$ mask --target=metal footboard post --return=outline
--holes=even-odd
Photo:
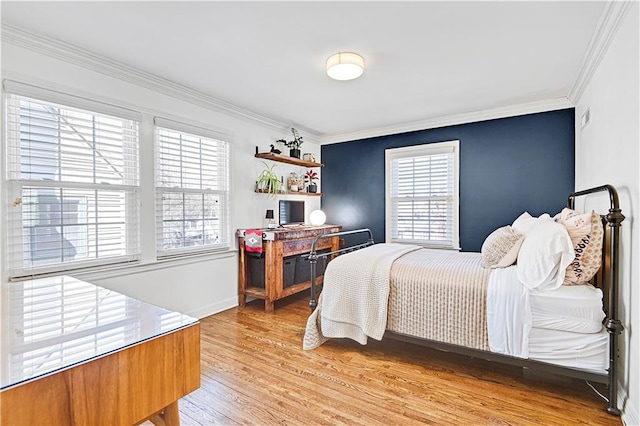
[[[309,256],[311,275],[311,293],[309,305],[312,312],[316,309],[317,305],[317,299],[316,301],[317,293],[316,286],[317,266],[317,262],[318,256],[315,247],[315,241],[311,252]]]
[[[625,218],[619,207],[617,194],[614,188],[607,185],[608,186],[612,205],[606,217],[608,224],[611,228],[611,242],[612,248],[611,271],[611,288],[609,300],[609,318],[606,323],[605,327],[610,335],[609,356],[609,401],[607,412],[619,416],[621,413],[617,406],[617,396],[618,378],[617,376],[618,338],[624,329],[622,323],[618,318],[618,296],[619,274],[619,255],[620,229],[621,223]]]
[[[617,407],[618,373],[618,339],[624,328],[618,317],[619,261],[620,227],[625,217],[620,211],[617,190],[609,184],[598,187],[570,194],[568,200],[568,207],[573,209],[576,197],[607,190],[610,200],[610,207],[609,212],[605,217],[607,224],[611,229],[610,246],[610,264],[608,270],[605,270],[604,279],[608,288],[607,320],[604,325],[609,335],[608,401],[607,412],[618,416],[622,413]]]

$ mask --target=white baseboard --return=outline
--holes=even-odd
[[[640,426],[640,418],[639,414],[638,407],[634,406],[632,400],[627,398],[624,405],[621,417],[622,421],[625,426]]]
[[[191,311],[186,313],[186,314],[199,319],[221,312],[234,307],[238,306],[238,301],[237,297],[233,297],[228,299],[211,304]]]

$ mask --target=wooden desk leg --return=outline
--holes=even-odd
[[[274,302],[271,301],[267,299],[265,299],[265,312],[268,313],[273,313],[274,311]]]
[[[247,285],[246,266],[246,257],[244,245],[244,240],[241,236],[239,239],[238,237],[239,253],[239,258],[238,281],[238,302],[240,307],[246,307],[246,293],[245,293]]]
[[[147,419],[157,426],[180,426],[178,400],[169,405],[159,412]]]
[[[280,241],[266,241],[263,247],[265,258],[265,313],[274,313],[274,303],[277,298],[277,291],[276,287],[282,288],[282,265],[283,261],[281,252],[282,242]],[[279,251],[276,249],[280,247]]]

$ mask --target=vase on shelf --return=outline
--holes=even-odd
[[[297,192],[304,191],[304,179],[296,173],[295,172],[291,172],[288,178],[287,183],[287,187],[290,193],[291,192]]]
[[[300,153],[301,153],[299,149],[290,149],[290,157],[297,158],[299,159],[300,157]]]
[[[317,184],[313,183],[312,183],[308,185],[307,190],[308,193],[316,193],[317,191]]]

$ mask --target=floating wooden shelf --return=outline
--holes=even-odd
[[[305,167],[324,167],[323,163],[312,162],[293,157],[267,152],[265,153],[256,153],[255,156],[256,158],[265,159],[278,162],[290,164],[297,165]]]

